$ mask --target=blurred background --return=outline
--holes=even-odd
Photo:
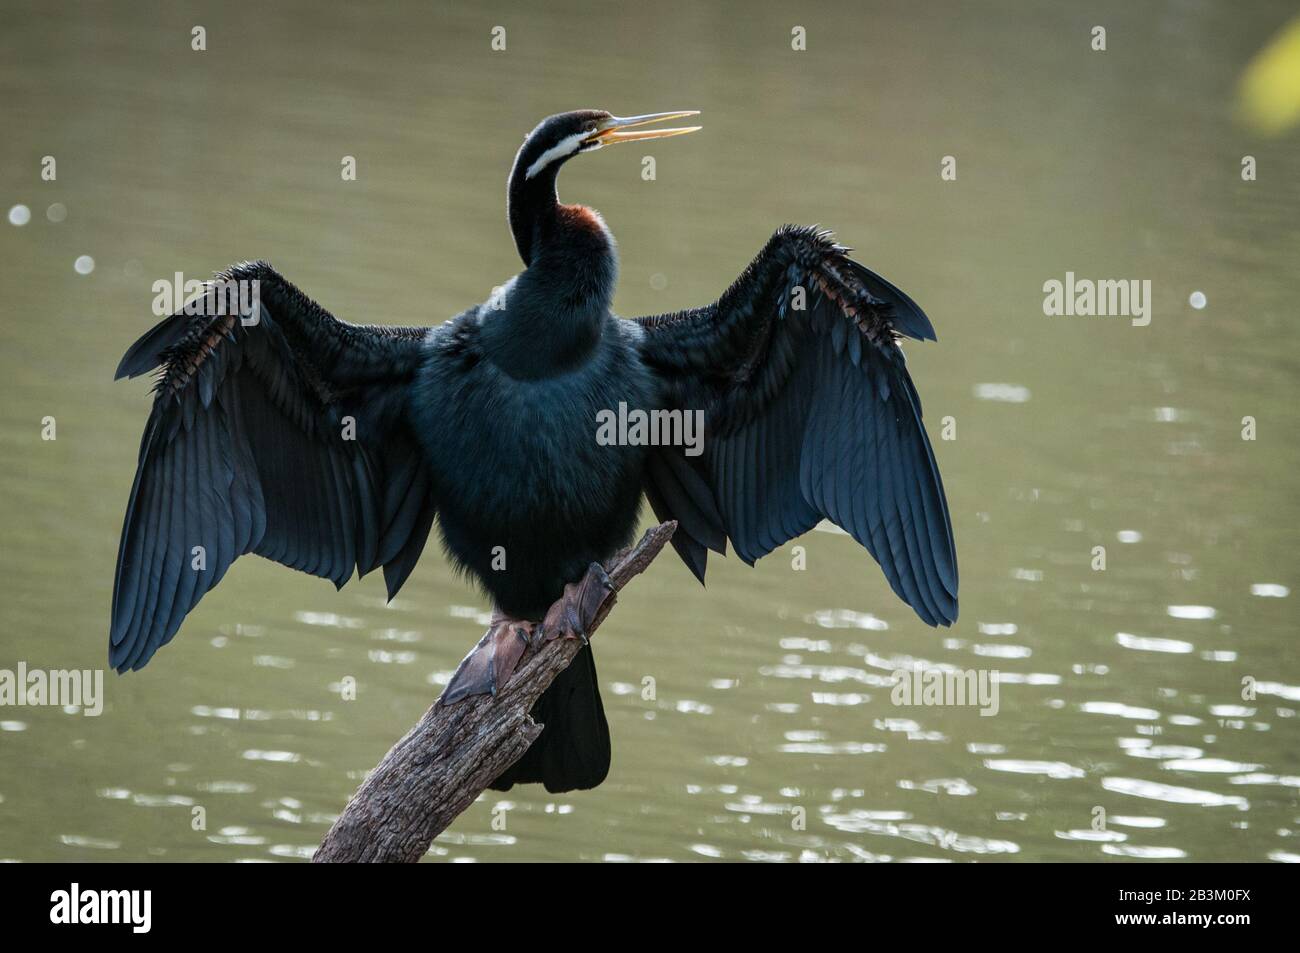
[[[669,555],[628,589],[596,645],[615,749],[610,779],[596,791],[552,797],[535,786],[483,797],[434,843],[431,860],[1300,860],[1300,651],[1296,646],[1300,157],[1285,90],[1259,108],[1280,121],[1240,122],[1242,78],[1296,11],[1291,2],[697,4],[381,4],[4,2],[0,84],[0,257],[0,668],[102,668],[116,545],[149,400],[147,382],[111,383],[120,354],[151,323],[154,280],[204,277],[234,261],[262,256],[339,317],[359,322],[435,325],[482,298],[519,268],[503,212],[505,178],[521,138],[546,114],[589,106],[624,114],[699,108],[702,134],[580,158],[563,171],[561,197],[600,208],[621,246],[620,314],[664,312],[713,300],[782,222],[822,223],[926,308],[940,342],[907,347],[948,491],[962,572],[962,619],[950,630],[929,630],[891,592],[872,559],[846,536],[822,530],[806,536],[807,570],[794,571],[790,544],[753,567],[715,557],[706,591]],[[377,574],[342,590],[256,558],[242,559],[144,672],[105,678],[105,713],[96,719],[54,708],[0,708],[0,860],[305,860],[363,776],[430,704],[487,619],[484,599],[451,574],[434,543],[396,602],[386,606]],[[891,673],[915,663],[1001,671],[1000,712],[892,705]],[[1152,281],[1152,321],[1043,315],[1043,283],[1076,276]],[[1275,46],[1270,78],[1292,75]],[[641,179],[644,154],[656,156],[657,179]],[[356,157],[356,181],[340,177],[343,156]],[[791,50],[793,27],[806,28],[806,51]],[[193,27],[206,29],[206,51],[191,50]],[[943,156],[956,159],[956,180],[940,178]],[[41,440],[45,416],[57,420],[57,440]],[[40,178],[45,155],[57,160],[55,181]]]

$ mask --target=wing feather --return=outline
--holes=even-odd
[[[920,402],[898,345],[898,338],[936,339],[930,321],[910,297],[851,258],[822,231],[789,227],[779,231],[740,277],[713,306],[641,319],[643,357],[662,382],[666,408],[703,411],[707,420],[704,453],[698,464],[690,464],[678,449],[658,448],[647,469],[646,492],[657,515],[680,520],[678,552],[702,581],[706,559],[704,536],[723,532],[743,561],[751,563],[826,518],[842,528],[875,557],[892,589],[929,624],[951,624],[957,617],[957,569],[951,522],[937,464],[922,421]],[[685,492],[673,475],[684,469],[708,483]],[[716,502],[717,526],[693,504],[706,496]],[[808,307],[797,305],[801,292]]]
[[[251,552],[332,581],[337,587],[383,563],[390,598],[408,576],[423,548],[436,510],[430,476],[403,410],[405,391],[422,358],[425,329],[362,327],[340,323],[262,262],[224,272],[205,294],[204,307],[184,310],[162,321],[133,344],[118,367],[118,376],[137,376],[161,367],[126,510],[115,577],[110,630],[110,663],[120,671],[140,668],[179,630],[187,613],[221,580],[236,557]],[[257,281],[261,298],[239,315],[220,313],[217,285],[232,280]],[[344,417],[353,417],[355,440],[344,433]]]

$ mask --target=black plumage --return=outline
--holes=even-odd
[[[569,583],[632,539],[643,493],[658,517],[680,522],[673,546],[702,582],[709,550],[724,554],[727,541],[748,564],[828,518],[873,554],[893,589],[926,623],[948,625],[957,618],[957,564],[943,486],[897,338],[935,339],[930,321],[908,296],[858,263],[821,230],[787,226],[777,231],[736,282],[713,305],[667,315],[621,320],[609,309],[618,271],[613,239],[596,212],[556,200],[555,176],[568,157],[625,139],[655,136],[626,129],[661,117],[620,120],[594,110],[552,116],[529,135],[516,157],[509,184],[509,221],[524,267],[498,297],[432,329],[349,325],[334,318],[263,262],[239,265],[217,277],[199,308],[169,316],[131,347],[116,374],[135,377],[161,366],[125,518],[113,596],[109,662],[120,671],[142,668],[238,556],[250,552],[342,584],[382,565],[390,599],[410,574],[436,521],[450,559],[484,587],[502,614],[538,620]],[[497,785],[540,780],[551,790],[592,787],[606,776],[611,745],[589,646],[543,697],[534,713],[547,727],[532,749]],[[608,445],[596,439],[598,412],[619,408],[700,413],[705,423],[702,454],[691,456],[680,446]],[[241,313],[219,314],[220,289],[231,282],[256,282],[259,301]]]

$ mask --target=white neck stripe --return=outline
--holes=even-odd
[[[546,151],[527,169],[526,179],[531,179],[558,158],[566,157],[577,150],[583,139],[591,134],[586,132],[578,132],[567,137],[559,143]]]

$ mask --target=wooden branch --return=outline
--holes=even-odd
[[[437,701],[367,777],[325,837],[312,862],[416,862],[426,853],[433,840],[497,778],[523,755],[543,728],[528,717],[531,707],[559,673],[568,666],[583,644],[578,639],[558,638],[527,651],[510,680],[495,698],[481,694],[446,706]],[[603,600],[587,633],[589,638],[614,606],[618,591],[649,565],[672,536],[677,524],[671,521],[649,529],[637,544],[619,553],[604,565],[615,590]]]

